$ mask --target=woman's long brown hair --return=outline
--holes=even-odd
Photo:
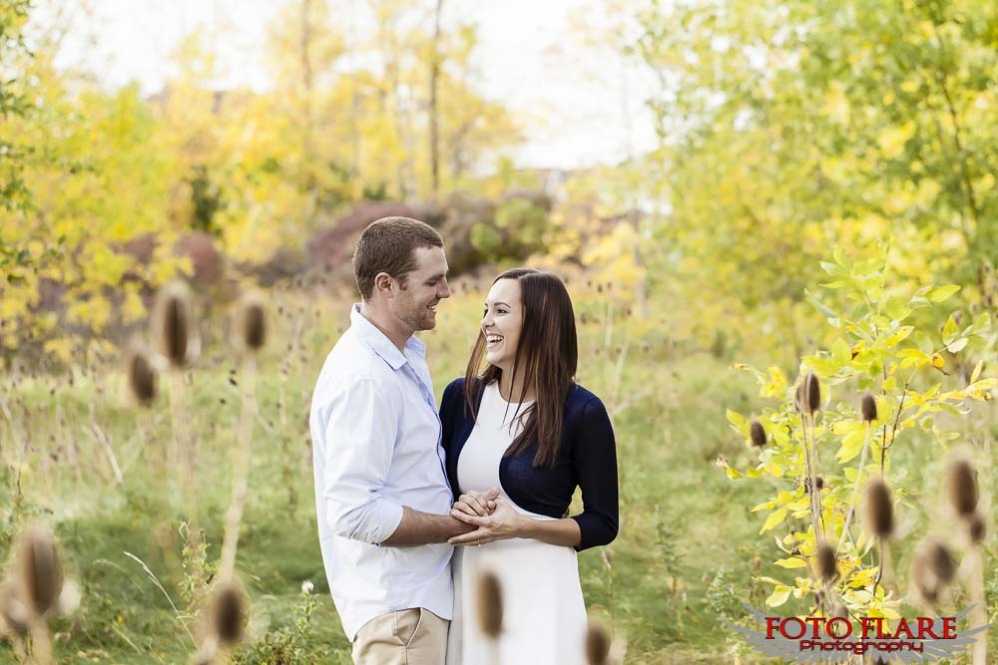
[[[511,371],[511,387],[520,371],[524,378],[520,396],[511,396],[511,401],[522,402],[530,387],[534,387],[535,403],[524,410],[525,425],[522,431],[506,451],[505,456],[518,454],[536,443],[537,449],[532,466],[553,466],[557,459],[563,433],[564,408],[568,393],[574,382],[578,359],[578,343],[574,312],[568,291],[560,278],[549,272],[526,268],[517,268],[501,273],[492,284],[504,279],[516,279],[520,286],[523,311],[522,328]],[[492,365],[480,372],[486,353],[487,342],[485,334],[480,330],[466,370],[465,381],[465,396],[468,409],[474,414],[474,402],[481,387],[501,379],[502,370]]]

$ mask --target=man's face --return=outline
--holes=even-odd
[[[407,278],[397,297],[392,302],[392,313],[407,327],[415,331],[432,330],[436,325],[436,308],[440,300],[450,297],[450,292],[446,277],[448,266],[443,248],[437,247],[415,249],[416,268],[407,274]]]

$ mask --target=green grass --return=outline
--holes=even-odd
[[[745,619],[744,601],[761,607],[771,588],[753,579],[760,575],[786,576],[770,562],[777,557],[771,535],[757,535],[764,517],[748,509],[768,497],[767,483],[731,482],[715,462],[720,455],[743,467],[751,454],[724,419],[726,407],[747,413],[757,406],[752,378],[705,353],[690,354],[661,342],[661,330],[638,337],[598,319],[583,329],[579,381],[604,398],[615,424],[621,480],[621,530],[615,543],[579,555],[584,591],[591,613],[610,620],[615,635],[626,642],[628,663],[707,663],[756,662],[723,623]],[[77,375],[71,388],[62,377],[26,378],[8,393],[11,401],[24,400],[1,455],[0,505],[10,506],[15,468],[20,468],[26,514],[56,524],[69,575],[80,581],[84,593],[80,612],[55,624],[60,663],[185,663],[195,648],[170,600],[185,614],[180,526],[186,515],[177,468],[156,465],[172,438],[167,380],[158,404],[149,412],[120,405],[121,375],[103,371]],[[349,662],[349,649],[329,597],[317,540],[306,420],[311,389],[323,358],[348,320],[346,303],[298,308],[298,301],[283,293],[282,310],[256,386],[260,417],[253,434],[253,464],[237,565],[253,600],[250,635],[258,646],[294,629],[303,580],[314,583],[317,603],[298,662]],[[239,367],[218,340],[193,374],[187,418],[198,434],[198,517],[206,532],[209,563],[218,560],[239,416]],[[463,296],[445,303],[437,331],[425,336],[437,392],[462,371],[478,325],[480,298]],[[117,485],[106,451],[86,432],[95,425],[106,433],[125,482]],[[127,551],[143,561],[164,587],[164,594]],[[0,660],[10,661],[10,652],[0,644]]]

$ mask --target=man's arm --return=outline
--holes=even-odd
[[[396,438],[400,406],[392,393],[384,390],[373,380],[364,377],[339,388],[324,405],[320,416],[324,446],[322,495],[326,509],[326,519],[333,533],[342,537],[374,544],[383,542],[396,530],[403,516],[403,506],[383,498],[382,492],[391,465]]]
[[[398,527],[392,535],[382,543],[382,545],[399,547],[446,542],[451,538],[475,530],[476,526],[464,522],[448,515],[434,515],[415,510],[408,507],[403,507],[403,517]],[[483,500],[494,501],[500,492],[495,488],[481,494]]]
[[[323,490],[327,511],[327,520],[336,535],[373,544],[401,547],[443,542],[475,528],[447,515],[434,515],[403,506],[383,498],[381,492],[391,464],[397,432],[398,412],[399,405],[372,380],[363,379],[338,392],[328,403],[324,430],[325,448]]]

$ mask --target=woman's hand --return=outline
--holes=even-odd
[[[457,503],[451,512],[452,516],[464,522],[479,527],[475,530],[452,538],[448,542],[453,545],[477,545],[503,539],[518,537],[524,527],[530,519],[517,512],[506,499],[500,497],[494,500],[495,508],[492,513],[484,516],[476,514],[472,515],[457,509]]]
[[[481,493],[471,490],[459,497],[458,501],[453,504],[452,509],[452,514],[457,511],[467,516],[474,516],[483,517],[492,514],[496,506],[496,499],[499,494],[499,488],[492,488],[483,493]]]

